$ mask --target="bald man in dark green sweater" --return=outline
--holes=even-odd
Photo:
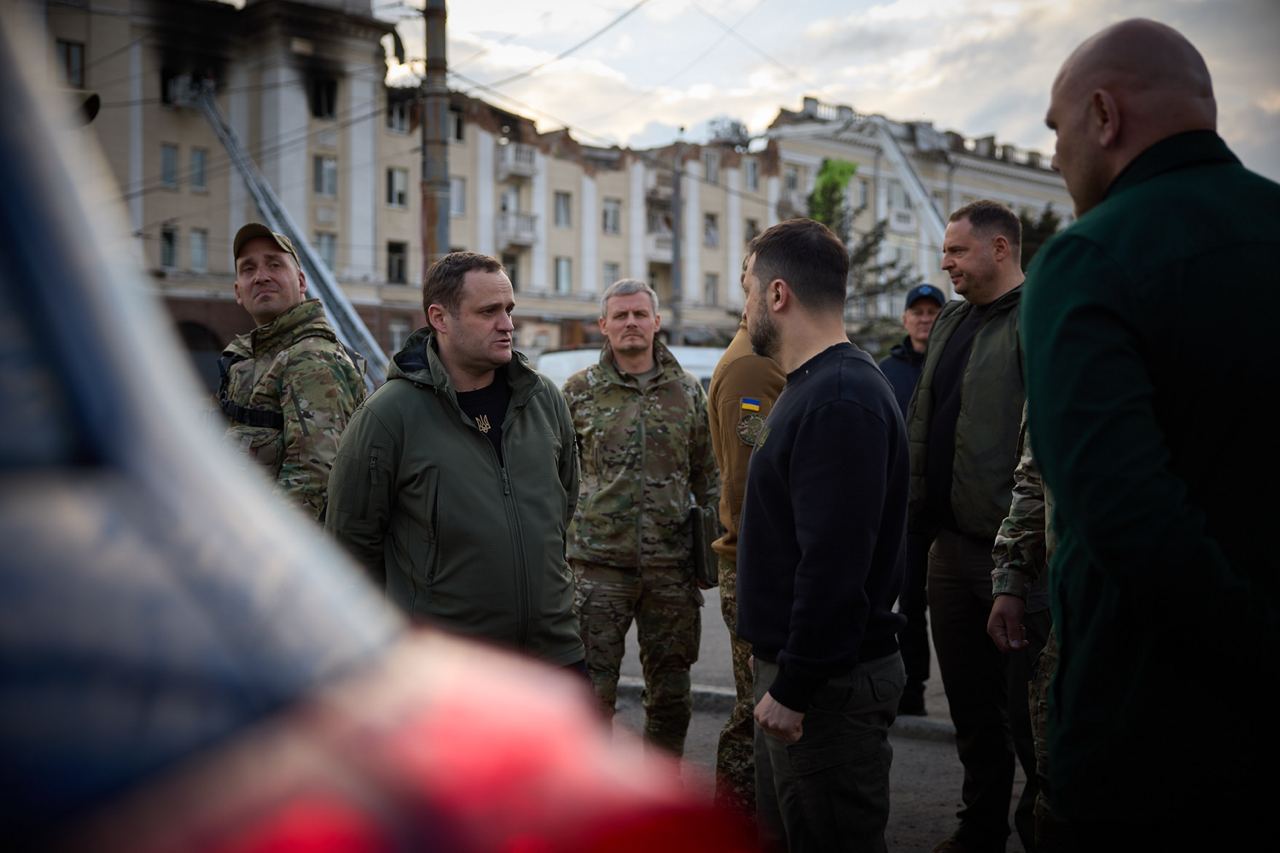
[[[1198,51],[1176,31],[1156,22],[1131,19],[1086,40],[1067,60],[1055,81],[1046,122],[1058,134],[1056,158],[1080,218],[1039,253],[1028,274],[1022,321],[1031,434],[1046,486],[1055,494],[1059,544],[1051,563],[1052,608],[1062,648],[1059,669],[1050,694],[1050,768],[1055,810],[1074,825],[1082,850],[1127,843],[1130,849],[1235,849],[1227,836],[1261,829],[1263,800],[1274,800],[1277,739],[1268,716],[1250,700],[1277,680],[1280,615],[1272,490],[1280,476],[1277,453],[1252,441],[1274,381],[1274,301],[1280,280],[1280,186],[1245,169],[1216,133],[1216,106],[1208,70]]]

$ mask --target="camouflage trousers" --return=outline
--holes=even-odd
[[[1052,810],[1049,781],[1048,718],[1049,687],[1058,666],[1058,653],[1056,633],[1051,629],[1036,663],[1028,688],[1031,731],[1033,739],[1037,774],[1040,783],[1034,807],[1035,836],[1038,853],[1057,853],[1073,848],[1067,828]]]
[[[719,737],[716,760],[716,802],[737,809],[747,815],[755,815],[755,778],[753,752],[754,724],[753,717],[754,703],[749,644],[737,637],[736,563],[720,555],[718,559],[718,581],[721,610],[730,637],[736,698],[735,703]]]
[[[681,756],[692,712],[690,669],[698,656],[701,633],[701,592],[693,585],[691,568],[642,568],[637,572],[589,564],[574,564],[576,583],[574,603],[585,648],[587,669],[602,710],[610,719],[615,712],[618,680],[625,649],[625,636],[634,618],[636,626],[644,682],[645,740]]]

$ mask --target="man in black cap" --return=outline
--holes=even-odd
[[[940,288],[927,284],[919,284],[908,291],[902,318],[902,323],[907,333],[902,342],[891,349],[888,357],[879,362],[879,366],[893,388],[897,402],[905,419],[910,400],[922,368],[927,343],[934,321],[946,303],[946,298]]]
[[[266,469],[278,489],[314,519],[324,521],[329,474],[343,429],[366,394],[362,371],[339,342],[319,301],[306,298],[307,280],[291,240],[259,223],[248,223],[237,232],[233,242],[236,301],[249,313],[257,327],[235,338],[224,351],[219,363],[222,379],[217,401],[228,420],[227,436]]]
[[[931,660],[927,631],[927,602],[926,585],[929,536],[909,535],[907,545],[906,579],[899,603],[900,612],[908,621],[898,637],[907,676],[907,680],[898,708],[898,715],[926,715],[924,684],[929,677]],[[897,402],[905,420],[912,395],[923,366],[927,342],[935,320],[947,301],[941,289],[928,284],[919,284],[907,292],[902,320],[907,334],[901,343],[892,348],[889,356],[878,364],[893,388]]]

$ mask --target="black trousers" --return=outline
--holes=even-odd
[[[1028,684],[1036,659],[1047,638],[1051,617],[1047,610],[1024,615],[1028,648],[1007,654],[1000,653],[985,631],[991,607],[991,545],[945,530],[938,533],[929,552],[928,594],[935,650],[956,733],[957,750],[965,771],[957,837],[976,850],[1003,850],[1009,833],[1008,812],[1013,787],[1015,755],[1028,779],[1016,809],[1015,822],[1025,849],[1034,851],[1034,804],[1038,788],[1028,705]]]
[[[899,600],[899,610],[908,622],[898,635],[901,653],[906,672],[906,685],[903,696],[921,698],[930,673],[930,649],[928,638],[926,581],[928,569],[928,553],[933,536],[921,533],[910,533],[907,538],[906,575],[904,587]]]

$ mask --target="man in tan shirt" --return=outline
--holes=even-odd
[[[719,558],[718,579],[722,614],[730,635],[737,701],[720,735],[717,752],[717,801],[755,815],[753,744],[753,696],[749,645],[737,638],[736,563],[738,533],[750,455],[769,411],[785,383],[785,373],[772,359],[753,354],[744,321],[713,372],[708,399],[710,428],[714,453],[721,473],[720,521],[726,532],[712,544]]]

